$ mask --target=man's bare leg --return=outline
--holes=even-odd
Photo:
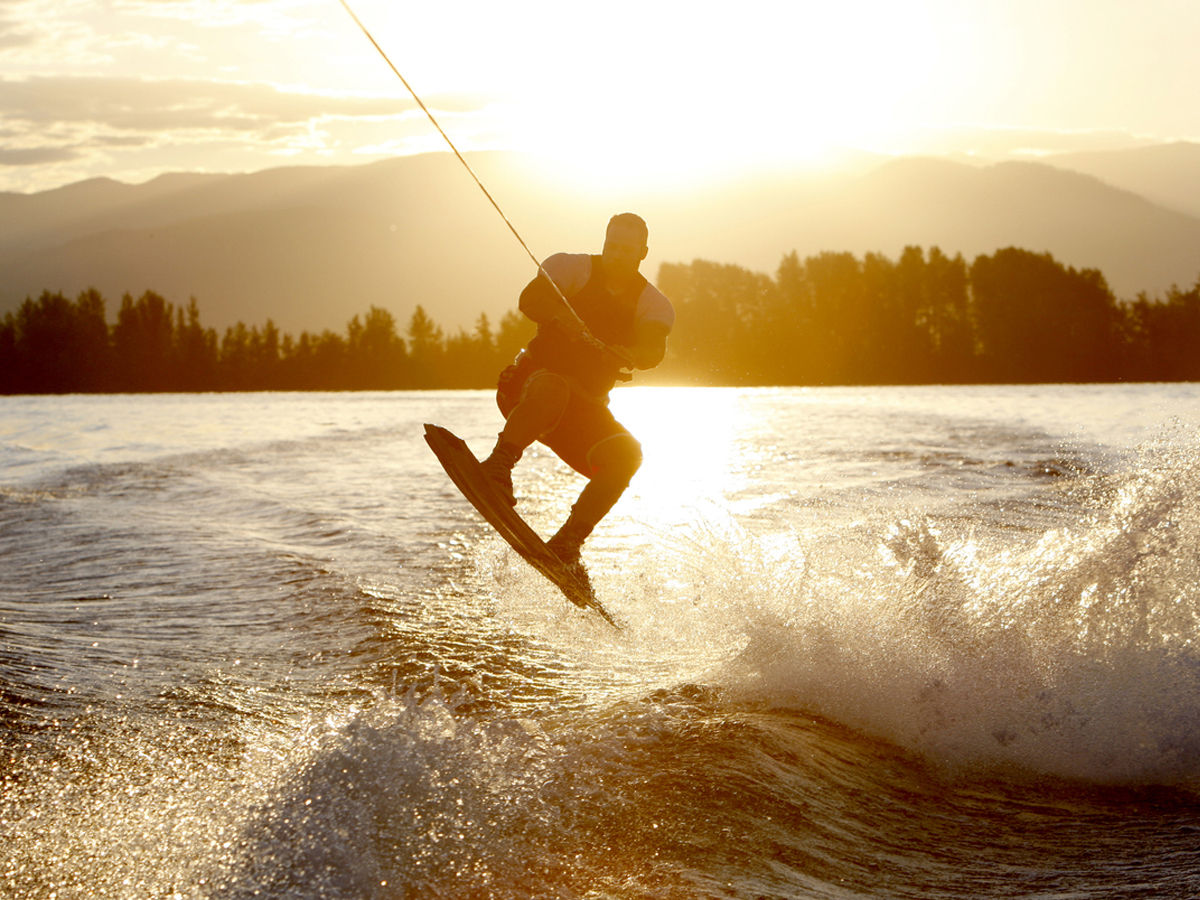
[[[493,451],[482,463],[485,472],[509,503],[515,505],[511,474],[513,468],[527,447],[542,436],[553,430],[561,418],[571,394],[571,387],[564,378],[551,372],[543,370],[532,375],[526,384],[520,401],[510,412]]]
[[[568,519],[547,543],[559,558],[570,564],[581,564],[580,553],[582,545],[596,526],[618,501],[640,466],[642,459],[640,444],[628,433],[614,436],[602,441],[592,448],[588,460],[592,467],[593,474],[574,505]]]

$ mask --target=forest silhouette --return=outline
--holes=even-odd
[[[664,363],[643,382],[703,385],[847,385],[952,383],[1029,383],[1200,380],[1200,280],[1188,291],[1174,286],[1163,296],[1117,301],[1099,270],[1066,268],[1050,255],[1009,247],[966,263],[962,256],[908,246],[896,261],[879,254],[823,253],[801,259],[795,252],[784,256],[774,276],[704,260],[660,266],[657,284],[676,306],[677,322]],[[513,309],[496,326],[482,313],[471,330],[448,335],[419,304],[401,334],[393,313],[376,306],[349,321],[344,333],[283,335],[271,320],[258,327],[238,323],[221,334],[202,324],[197,299],[178,307],[153,291],[123,297],[113,323],[108,322],[106,298],[91,288],[72,301],[60,293],[43,292],[0,320],[0,393],[168,392],[279,390],[374,390],[493,387],[498,373],[533,334],[534,325]]]

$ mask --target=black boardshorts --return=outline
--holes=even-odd
[[[590,452],[599,444],[616,436],[631,436],[629,431],[617,421],[604,401],[590,398],[580,390],[572,389],[571,395],[557,424],[539,440],[552,449],[561,459],[582,475],[592,478],[596,471],[589,461]],[[497,391],[497,404],[505,419],[520,401],[532,376],[546,370],[535,365],[526,355],[516,363],[506,368],[500,375]]]

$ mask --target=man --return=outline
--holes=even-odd
[[[641,446],[608,409],[608,395],[617,380],[629,380],[628,368],[650,369],[662,361],[675,314],[669,301],[638,272],[647,251],[648,227],[639,216],[625,212],[610,219],[601,255],[559,253],[546,259],[540,272],[521,292],[518,308],[539,326],[536,336],[500,377],[496,401],[507,420],[494,449],[482,467],[508,502],[515,504],[511,472],[525,449],[537,439],[548,446],[564,461],[589,479],[565,523],[547,543],[560,559],[586,577],[580,554],[583,542],[620,497],[642,462]]]

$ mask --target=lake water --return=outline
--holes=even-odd
[[[502,544],[455,491],[422,441],[422,422],[444,424],[484,455],[502,422],[489,392],[0,397],[0,893],[6,897],[685,898],[1196,897],[1200,892],[1200,385],[763,389],[621,388],[612,407],[644,444],[645,466],[584,550],[598,595],[623,628],[573,607]],[[582,482],[546,450],[533,448],[514,474],[521,512],[545,536],[558,527]]]

